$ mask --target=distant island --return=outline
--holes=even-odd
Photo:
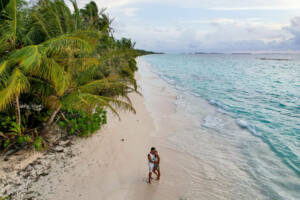
[[[213,52],[196,52],[193,54],[223,54],[225,53]]]
[[[255,59],[264,60],[268,60],[281,61],[288,61],[291,59],[281,58],[268,58],[262,57],[264,58],[257,58]]]
[[[139,55],[155,54],[165,54],[161,52],[156,52],[150,51],[139,49],[135,49],[135,51],[139,53]]]
[[[213,52],[196,52],[193,54],[225,54],[240,55],[251,55],[253,54],[248,52],[242,53],[238,53],[240,52],[234,53],[227,53]]]
[[[245,53],[232,53],[232,55],[252,55],[252,53],[247,52]]]

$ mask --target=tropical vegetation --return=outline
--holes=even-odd
[[[0,9],[0,150],[5,150],[11,147],[20,146],[31,144],[37,149],[41,149],[47,143],[44,138],[55,124],[65,129],[69,134],[86,135],[93,133],[106,123],[106,109],[118,116],[118,109],[123,109],[135,112],[128,96],[130,92],[138,92],[134,73],[137,69],[135,58],[148,52],[134,49],[135,43],[129,39],[123,38],[118,40],[113,36],[112,21],[104,9],[99,9],[96,3],[92,1],[79,10],[76,0],[71,0],[72,11],[63,0],[40,0],[30,4],[24,0],[1,0]]]

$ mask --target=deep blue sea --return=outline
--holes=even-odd
[[[237,54],[232,55],[228,54],[171,55],[166,54],[164,55],[152,55],[144,56],[143,59],[150,64],[156,74],[180,91],[187,93],[196,99],[199,98],[204,99],[212,105],[234,120],[235,124],[242,129],[247,130],[250,134],[268,147],[267,152],[261,151],[256,154],[247,153],[249,166],[252,168],[249,173],[260,183],[263,191],[273,194],[268,194],[271,199],[297,199],[300,195],[300,55],[278,54],[255,55]],[[206,116],[200,123],[202,127],[210,128],[214,129],[221,128],[225,129],[225,126],[219,126],[221,120],[212,119],[211,116]],[[197,107],[197,99],[190,106]],[[230,131],[230,127],[226,126],[224,133]],[[261,159],[263,154],[269,157]],[[233,133],[238,137],[238,132]],[[274,60],[281,58],[285,60]]]

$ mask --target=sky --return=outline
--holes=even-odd
[[[125,37],[132,38],[136,43],[137,48],[159,52],[176,53],[207,52],[245,52],[300,51],[300,0],[94,0],[100,8],[107,7],[107,11],[114,20],[112,24],[117,38]],[[76,0],[81,8],[90,0]]]

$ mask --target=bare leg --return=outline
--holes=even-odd
[[[161,179],[160,178],[160,169],[157,169],[157,180]]]
[[[151,184],[152,174],[152,172],[149,172],[148,183]]]
[[[157,177],[158,175],[157,169],[154,169],[153,172]]]

